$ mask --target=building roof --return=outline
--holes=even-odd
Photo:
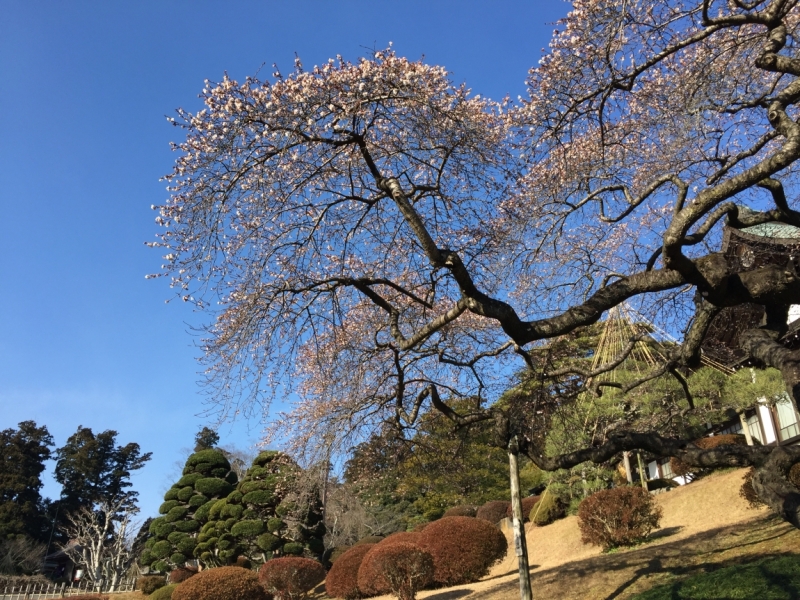
[[[800,240],[800,228],[780,222],[768,222],[740,229],[739,231],[756,236],[776,239],[795,240]]]

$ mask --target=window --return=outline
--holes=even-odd
[[[784,397],[780,402],[776,403],[775,407],[777,412],[780,438],[782,441],[800,435],[800,426],[798,426],[797,416],[795,412],[793,404],[788,398]]]
[[[671,479],[675,477],[675,475],[671,467],[670,460],[669,458],[664,459],[660,462],[661,468],[662,477],[666,479]]]

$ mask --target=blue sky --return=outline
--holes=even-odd
[[[168,172],[174,159],[168,144],[180,134],[165,121],[176,107],[195,109],[204,79],[219,80],[225,71],[238,80],[259,70],[268,75],[274,62],[289,73],[296,51],[307,67],[339,54],[351,59],[392,42],[398,54],[446,66],[456,82],[466,81],[475,93],[496,98],[523,93],[527,69],[538,61],[557,21],[571,6],[560,0],[501,1],[439,0],[391,2],[369,1],[154,2],[113,2],[0,0],[0,299],[0,430],[30,419],[47,426],[60,446],[81,424],[94,430],[117,429],[119,443],[138,442],[154,459],[133,478],[141,496],[142,516],[155,514],[175,465],[204,420],[192,326],[203,320],[179,302],[164,304],[171,294],[164,280],[145,280],[145,274],[159,271],[159,252],[145,247],[157,231],[150,205],[162,203],[166,193],[159,177]],[[221,443],[247,447],[257,442],[261,424],[241,422],[221,427]],[[47,477],[45,495],[58,496],[58,486]]]

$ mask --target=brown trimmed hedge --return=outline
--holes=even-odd
[[[638,486],[626,486],[596,492],[584,500],[579,506],[578,517],[583,542],[600,546],[605,550],[620,546],[634,545],[646,539],[650,532],[659,526],[662,510],[655,502],[650,494]]]
[[[498,500],[496,501],[490,501],[481,506],[476,513],[476,518],[487,521],[493,524],[497,524],[501,520],[506,517],[507,512],[511,504],[509,501]]]
[[[530,496],[521,499],[522,506],[523,522],[529,522],[529,516],[533,507],[539,500],[542,496]],[[513,506],[509,501],[508,507],[506,513],[505,517],[511,519],[513,515]]]
[[[324,580],[326,575],[324,567],[318,562],[311,559],[296,557],[282,557],[267,561],[261,567],[258,574],[258,578],[264,588],[278,600],[295,600],[304,598],[306,593]]]
[[[166,577],[159,575],[146,575],[138,578],[136,584],[136,588],[144,595],[150,595],[156,590],[167,585]]]
[[[446,517],[432,523],[422,532],[419,541],[419,546],[430,553],[434,562],[434,581],[439,584],[449,586],[476,581],[486,574],[491,566],[507,554],[507,540],[497,527],[484,519],[464,517]]]
[[[270,596],[260,583],[256,574],[249,570],[240,567],[230,566],[209,569],[201,572],[180,584],[173,592],[171,600],[271,600]]]
[[[398,542],[389,544],[379,544],[374,547],[369,554],[369,559],[388,589],[397,596],[398,600],[415,600],[417,591],[430,585],[433,581],[435,569],[432,555],[415,544],[407,542]]]
[[[348,600],[353,600],[362,596],[358,586],[358,572],[364,557],[376,544],[366,544],[356,545],[352,547],[336,559],[328,573],[325,583],[327,595],[334,598],[342,598]]]
[[[704,437],[691,442],[700,449],[711,449],[723,445],[747,445],[746,437],[742,434],[721,434],[708,437]],[[699,471],[697,467],[691,467],[676,457],[670,457],[670,466],[673,472],[677,476],[684,476],[690,473]]]
[[[388,536],[380,542],[374,545],[370,551],[364,557],[359,567],[358,574],[358,587],[361,593],[373,596],[386,594],[392,591],[389,581],[385,579],[375,562],[375,556],[379,555],[379,548],[402,543],[407,543],[418,545],[421,534],[418,532],[398,532]]]
[[[477,507],[469,505],[463,505],[459,506],[456,506],[449,509],[443,514],[443,517],[456,516],[472,517],[476,517]]]

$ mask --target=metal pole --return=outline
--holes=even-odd
[[[532,600],[532,596],[526,540],[523,523],[524,522],[520,492],[519,472],[517,456],[519,451],[516,435],[509,444],[508,449],[510,473],[512,513],[515,553],[518,558],[520,593],[521,600]]]

